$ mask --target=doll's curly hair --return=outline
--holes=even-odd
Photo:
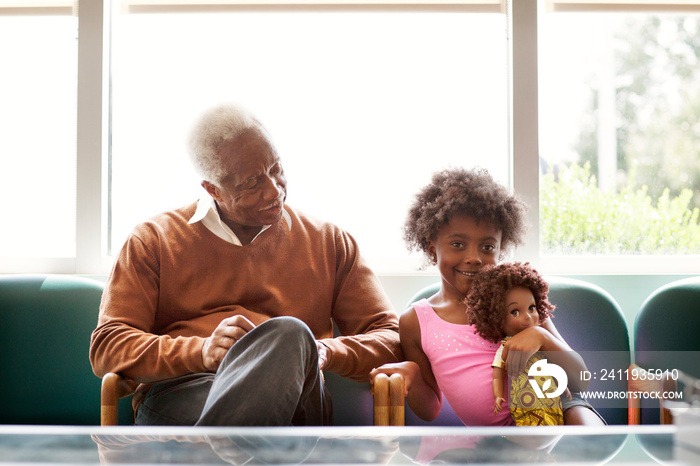
[[[505,296],[510,289],[519,286],[527,288],[532,292],[539,317],[541,322],[548,317],[552,317],[552,312],[556,308],[548,300],[549,285],[540,274],[527,263],[514,262],[484,267],[473,281],[465,301],[469,323],[474,325],[477,333],[487,340],[496,343],[506,336],[503,330],[507,315]]]
[[[502,233],[501,250],[505,252],[522,243],[526,228],[525,216],[527,209],[526,204],[493,179],[491,175],[484,169],[467,170],[462,168],[452,168],[440,171],[433,174],[431,183],[418,192],[409,210],[403,229],[403,237],[410,250],[421,250],[428,256],[429,240],[434,240],[437,232],[455,216],[471,217],[479,222],[484,221],[490,222]]]

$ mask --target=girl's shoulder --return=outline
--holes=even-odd
[[[406,310],[404,314],[411,315],[413,320],[417,321],[423,326],[447,326],[451,327],[456,326],[458,327],[469,326],[468,320],[464,311],[456,311],[450,307],[435,305],[431,303],[427,300],[423,299],[412,304],[410,308]]]
[[[448,325],[465,326],[469,325],[469,319],[466,310],[466,305],[460,302],[442,301],[432,302],[429,301],[426,303],[428,307],[425,312],[437,318]]]
[[[412,308],[416,314],[436,313],[430,304],[428,300],[424,298],[420,300],[413,303],[409,309]]]
[[[415,316],[415,319],[423,325],[429,324],[451,324],[450,319],[445,319],[444,313],[444,309],[438,306],[435,306],[428,301],[428,299],[423,299],[413,303],[411,307],[407,311]]]
[[[411,331],[416,330],[420,331],[420,322],[425,320],[426,314],[433,312],[432,309],[425,299],[413,303],[407,307],[399,317],[399,325],[400,331],[410,329]]]

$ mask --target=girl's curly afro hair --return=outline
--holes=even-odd
[[[438,231],[455,216],[471,217],[480,222],[485,221],[492,223],[502,233],[501,246],[502,251],[507,251],[523,242],[523,237],[526,231],[525,216],[527,209],[526,204],[493,179],[487,171],[482,169],[468,170],[461,168],[452,168],[435,173],[430,184],[426,186],[417,194],[408,214],[403,230],[405,240],[409,250],[421,250],[428,256],[429,240],[434,240]]]
[[[538,314],[541,322],[551,316],[555,306],[550,303],[547,296],[549,288],[547,283],[538,272],[527,263],[515,262],[486,267],[474,278],[469,292],[465,300],[469,322],[474,325],[477,333],[487,340],[496,343],[506,336],[503,330],[507,315],[505,296],[510,289],[520,286],[527,288],[531,291],[534,297]]]

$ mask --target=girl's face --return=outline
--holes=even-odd
[[[505,300],[507,313],[504,328],[504,333],[508,336],[513,336],[525,329],[535,326],[539,324],[539,315],[536,308],[536,301],[531,291],[525,287],[519,286],[511,289],[506,293]]]
[[[474,218],[460,216],[452,219],[438,231],[434,239],[429,241],[428,251],[437,261],[438,268],[442,279],[443,290],[447,293],[455,293],[457,299],[461,299],[468,293],[474,277],[484,265],[495,265],[500,254],[501,241],[502,233],[487,221],[477,222]]]

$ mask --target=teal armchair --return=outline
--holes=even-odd
[[[2,361],[3,379],[0,385],[0,399],[4,400],[0,415],[0,424],[33,424],[100,425],[100,380],[92,371],[88,356],[90,337],[97,323],[98,310],[103,288],[102,283],[95,280],[66,275],[0,275],[0,357]]]

